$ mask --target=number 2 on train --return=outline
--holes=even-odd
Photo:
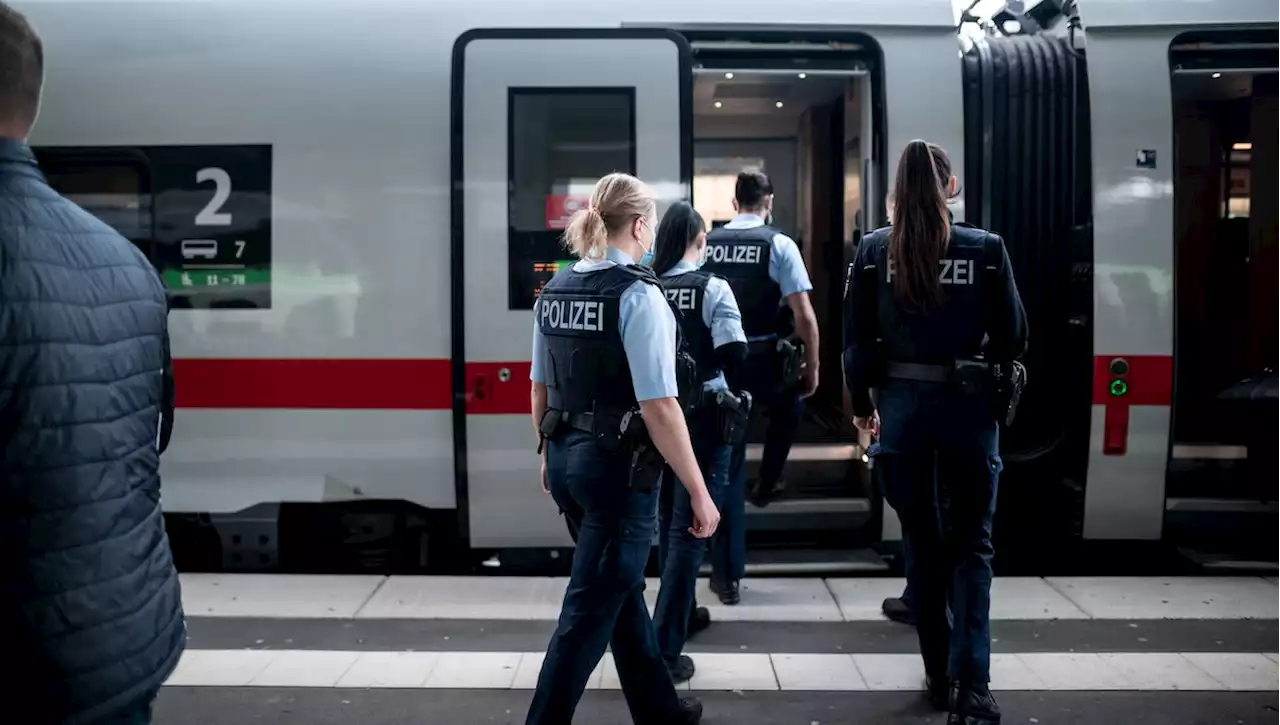
[[[231,177],[224,169],[216,167],[207,167],[197,171],[196,176],[197,184],[212,180],[215,185],[215,192],[209,203],[195,216],[195,224],[202,226],[229,226],[232,222],[232,214],[220,211],[228,199],[232,190]],[[244,249],[240,247],[237,256]]]

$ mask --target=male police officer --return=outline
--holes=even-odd
[[[818,385],[819,330],[809,297],[812,285],[796,242],[769,225],[773,203],[773,188],[766,174],[752,171],[740,173],[736,182],[734,206],[738,213],[732,221],[708,234],[705,270],[727,278],[738,301],[748,342],[748,357],[734,386],[749,391],[757,403],[767,409],[769,418],[759,476],[751,495],[752,501],[762,507],[782,488],[782,470],[803,411],[802,399],[813,395]],[[720,532],[714,548],[712,585],[725,605],[739,602],[738,582],[745,572],[745,442],[736,446]]]

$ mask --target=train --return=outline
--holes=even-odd
[[[46,90],[31,142],[51,183],[146,251],[168,286],[177,407],[173,439],[162,460],[163,506],[180,566],[236,569],[472,569],[561,561],[571,539],[540,485],[528,410],[531,309],[539,287],[568,259],[557,235],[598,176],[625,170],[651,183],[662,206],[689,198],[712,225],[731,215],[731,176],[748,167],[767,171],[777,188],[775,223],[797,239],[814,281],[813,302],[821,324],[822,378],[788,464],[788,495],[749,514],[754,572],[878,569],[900,533],[865,461],[866,441],[851,427],[840,367],[840,310],[844,271],[862,234],[884,223],[896,156],[909,140],[923,137],[948,149],[963,189],[952,214],[1005,236],[1031,322],[1030,381],[1017,422],[1006,432],[997,537],[1040,542],[1154,542],[1209,549],[1250,529],[1276,536],[1275,454],[1261,452],[1275,437],[1277,5],[1271,0],[1051,0],[1007,4],[982,19],[947,0],[649,0],[470,0],[255,0],[16,0],[46,42]]]

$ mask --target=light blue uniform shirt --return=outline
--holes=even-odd
[[[619,328],[638,401],[678,397],[675,356],[676,344],[676,320],[663,292],[657,286],[637,280],[622,293],[619,303]],[[530,381],[547,384],[545,376],[547,347],[538,323],[537,308],[535,303]],[[608,247],[603,260],[580,260],[574,264],[573,270],[582,273],[605,270],[616,265],[633,265],[635,260],[612,247]]]
[[[735,342],[745,343],[747,339],[742,326],[741,315],[736,299],[727,281],[718,277],[711,277],[705,290],[702,308],[703,323],[710,330],[714,349]],[[677,276],[697,270],[696,265],[686,261],[680,261],[661,276],[666,277]],[[729,390],[724,375],[721,371],[717,377],[703,383],[704,390],[711,391]]]
[[[813,287],[798,246],[794,240],[785,234],[777,233],[772,240],[769,267],[769,277],[779,285],[784,301],[780,304],[785,305],[785,298],[793,294],[812,291]],[[748,229],[764,226],[764,221],[761,217],[751,214],[738,214],[723,227],[727,229]]]

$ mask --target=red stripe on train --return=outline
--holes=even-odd
[[[1097,355],[1094,360],[1092,403],[1096,405],[1115,405],[1170,406],[1173,398],[1173,357],[1166,355]],[[1123,360],[1128,366],[1127,372],[1122,375],[1113,374],[1112,363],[1117,360]],[[1114,392],[1112,387],[1117,381],[1122,384]]]
[[[450,410],[452,406],[451,362],[447,359],[174,359],[176,406],[183,408],[216,409],[319,409]],[[526,362],[507,363],[467,363],[468,412],[474,414],[528,414],[530,407],[528,379],[530,364]]]
[[[342,409],[449,410],[452,406],[451,364],[449,359],[189,359],[174,359],[176,405],[183,408],[224,409]],[[1172,400],[1173,362],[1171,355],[1110,355],[1094,357],[1093,404],[1170,405]],[[477,362],[466,364],[468,413],[489,415],[529,413],[529,362]],[[1119,357],[1127,361],[1130,370],[1123,376],[1112,375],[1111,362]],[[1112,395],[1111,383],[1123,379],[1126,390],[1122,396]]]
[[[255,409],[365,409],[446,410],[452,408],[450,360],[446,359],[174,359],[175,404],[182,408]]]

